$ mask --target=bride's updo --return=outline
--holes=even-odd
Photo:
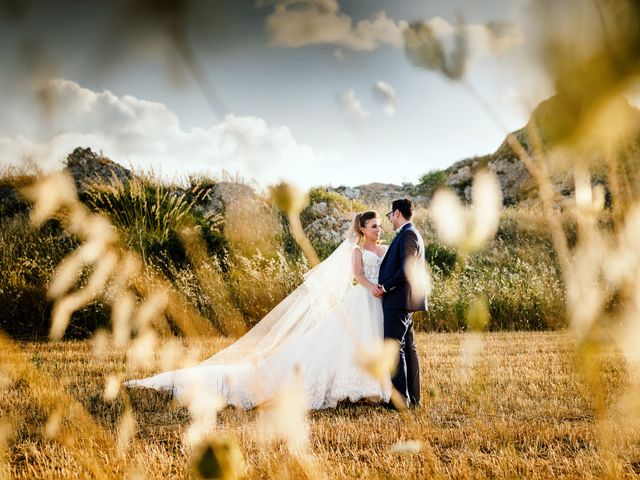
[[[356,214],[353,221],[352,230],[353,234],[355,234],[357,243],[360,244],[364,241],[364,236],[360,228],[365,228],[367,221],[375,218],[379,218],[377,212],[373,211],[366,211],[361,213]]]

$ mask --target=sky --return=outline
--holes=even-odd
[[[65,156],[77,146],[90,147],[123,165],[173,178],[202,173],[218,177],[235,176],[263,187],[284,179],[305,188],[317,185],[358,185],[373,182],[394,183],[417,182],[423,173],[445,168],[462,159],[495,151],[509,131],[523,127],[535,106],[554,92],[536,55],[536,27],[529,0],[449,0],[381,1],[377,0],[165,1],[163,11],[150,0],[61,2],[26,1],[5,3],[0,15],[0,99],[4,112],[0,119],[0,167],[37,168],[44,171],[60,169]],[[414,21],[429,26],[451,58],[455,33],[463,31],[469,41],[464,81],[452,80],[440,72],[423,68],[405,54],[405,31]],[[487,114],[484,101],[500,120],[500,126]]]

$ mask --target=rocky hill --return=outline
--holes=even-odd
[[[504,203],[508,205],[535,200],[537,196],[537,189],[534,181],[526,168],[505,139],[496,151],[488,155],[463,160],[454,164],[446,170],[447,176],[446,184],[466,200],[470,200],[472,176],[480,169],[486,168],[495,173],[499,179],[503,192]],[[564,114],[564,106],[557,97],[551,97],[539,105],[533,112],[527,125],[513,133],[534,160],[536,155],[529,135],[533,128],[537,131],[542,153],[547,156],[551,179],[558,194],[562,197],[572,197],[574,189],[572,174],[562,162],[556,162],[553,154],[554,148],[566,146],[567,140],[575,143],[575,138],[568,138],[565,134],[572,120]],[[626,151],[625,158],[637,164],[640,147],[640,111],[621,97],[616,102],[618,120],[623,117],[624,127],[627,132],[627,143],[618,145],[619,151]],[[601,148],[598,141],[590,137],[598,132],[583,132],[580,138],[580,147],[573,152],[574,155],[580,155],[583,161],[591,166],[594,182],[607,186],[607,172],[605,166],[605,153]]]
[[[134,177],[134,174],[128,169],[102,155],[97,154],[88,148],[82,148],[78,147],[68,155],[65,164],[65,169],[71,174],[77,189],[80,194],[84,193],[94,184],[105,184],[123,183]]]
[[[495,152],[486,155],[464,159],[454,164],[442,172],[431,172],[442,180],[434,183],[432,177],[420,183],[399,185],[375,183],[351,187],[340,187],[331,189],[349,198],[371,204],[389,203],[392,199],[404,197],[412,198],[418,205],[427,205],[438,186],[446,186],[452,189],[465,201],[471,201],[471,186],[474,174],[481,169],[488,169],[496,174],[502,187],[504,204],[509,205],[535,201],[537,197],[537,188],[533,179],[526,168],[505,139]],[[530,129],[536,128],[542,144],[543,153],[547,155],[565,139],[564,133],[573,120],[564,113],[564,107],[557,97],[551,97],[539,105],[534,111],[527,125],[513,133],[531,156],[536,157],[529,138]],[[624,119],[624,127],[629,133],[629,143],[619,147],[625,151],[624,158],[633,162],[625,167],[628,173],[637,171],[640,166],[640,110],[632,106],[624,99],[620,98],[617,105],[618,115]],[[589,138],[581,138],[586,147],[583,153],[587,158],[585,160],[592,166],[593,182],[607,185],[607,172],[603,169],[605,152],[599,150],[595,142],[589,144]],[[571,197],[574,189],[571,173],[564,170],[562,164],[556,164],[552,161],[550,167],[551,178],[558,194],[563,197]]]
[[[426,203],[430,198],[417,190],[415,185],[411,184],[398,185],[386,183],[372,183],[353,187],[341,186],[329,189],[344,196],[352,200],[356,200],[366,204],[375,206],[388,205],[395,199],[406,197],[410,197],[418,204]]]

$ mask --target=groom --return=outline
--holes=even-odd
[[[406,406],[417,407],[420,403],[420,370],[417,349],[415,345],[412,315],[414,311],[426,310],[426,292],[425,283],[420,279],[424,277],[425,253],[423,239],[411,222],[413,214],[413,203],[407,199],[400,199],[392,202],[391,210],[387,215],[396,230],[396,236],[389,247],[380,267],[377,287],[373,292],[375,296],[382,298],[384,321],[384,337],[399,341],[399,363],[391,382],[396,390],[401,394]]]

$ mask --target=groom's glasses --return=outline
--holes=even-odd
[[[389,220],[392,214],[393,214],[393,210],[391,211],[390,211],[384,215],[388,218]]]

